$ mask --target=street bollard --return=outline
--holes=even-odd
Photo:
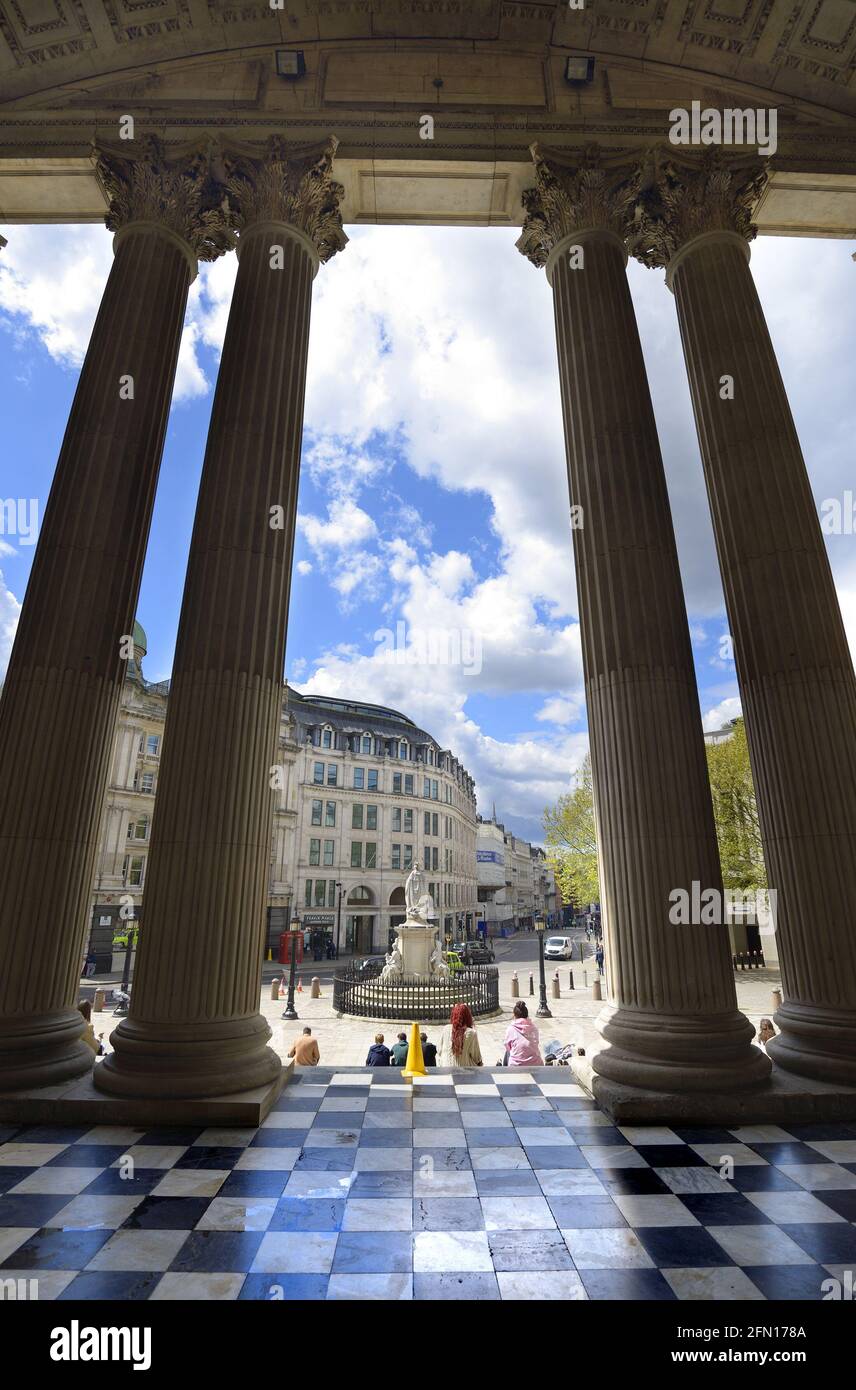
[[[105,991],[99,987],[95,992],[93,1002],[93,1012],[103,1012],[105,1004]]]
[[[529,979],[529,995],[533,997],[535,992],[534,987],[534,976],[532,972],[530,972]]]
[[[572,992],[574,989],[574,980],[573,971],[569,969],[569,987]]]
[[[312,977],[310,993],[310,998],[317,999],[321,997],[320,977]]]
[[[511,998],[519,998],[519,979],[516,971],[512,974],[511,981]]]
[[[274,978],[271,982],[271,988],[270,999],[276,1001],[279,997],[280,978]]]
[[[583,972],[584,988],[588,988],[588,972],[584,970]]]
[[[601,981],[599,975],[593,980],[592,989],[592,998],[597,1001],[602,1000],[602,994]]]
[[[552,999],[560,999],[560,980],[558,971],[556,971],[552,980]]]
[[[774,1013],[782,1004],[782,993],[780,989],[774,989],[771,993],[771,1007]]]

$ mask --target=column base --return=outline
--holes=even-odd
[[[42,1015],[19,1015],[0,1019],[0,1092],[10,1092],[37,1087],[52,1086],[78,1077],[93,1069],[94,1051],[81,1039],[85,1023],[77,1009],[70,1008]]]
[[[282,1060],[267,1045],[272,1033],[264,1017],[259,1014],[206,1023],[170,1024],[137,1019],[132,1016],[122,1020],[110,1037],[114,1049],[94,1071],[96,1089],[115,1095],[129,1097],[159,1097],[188,1099],[229,1095],[267,1086],[281,1074]]]
[[[777,1065],[792,1073],[839,1085],[856,1086],[856,1010],[831,1008],[794,1001],[785,1001],[775,1013],[774,1022],[781,1032],[768,1045],[767,1050]]]
[[[594,1055],[592,1063],[597,1076],[622,1085],[669,1093],[731,1091],[760,1085],[770,1076],[771,1064],[765,1053],[751,1044],[755,1029],[740,1011],[703,1015],[671,1015],[608,1005],[596,1019],[596,1026],[608,1045]]]

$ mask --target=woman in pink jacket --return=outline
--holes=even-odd
[[[526,1004],[520,999],[514,1006],[514,1019],[510,1024],[505,1037],[506,1057],[505,1064],[511,1067],[539,1066],[544,1064],[539,1047],[539,1035],[537,1027],[529,1018]]]

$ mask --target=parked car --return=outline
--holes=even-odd
[[[545,941],[544,952],[545,958],[560,959],[572,959],[573,939],[567,936],[552,936]]]
[[[456,951],[465,965],[478,964],[489,964],[494,962],[495,958],[494,950],[491,943],[470,942],[460,944]]]
[[[449,969],[450,975],[454,975],[463,971],[466,967],[464,962],[457,950],[449,950],[444,953],[445,961]]]
[[[379,976],[385,966],[386,960],[384,955],[365,957],[355,963],[359,978],[364,979],[370,979]]]

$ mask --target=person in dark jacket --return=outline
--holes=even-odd
[[[422,1046],[423,1058],[426,1067],[436,1067],[437,1049],[435,1044],[429,1042],[425,1033],[421,1033],[420,1038]]]
[[[390,1065],[397,1067],[404,1067],[406,1063],[408,1051],[408,1042],[406,1033],[400,1032],[397,1037],[397,1041],[392,1048],[391,1060]]]
[[[380,1033],[375,1036],[375,1042],[369,1049],[365,1065],[372,1067],[388,1067],[390,1063],[391,1052],[384,1044],[384,1035]]]

